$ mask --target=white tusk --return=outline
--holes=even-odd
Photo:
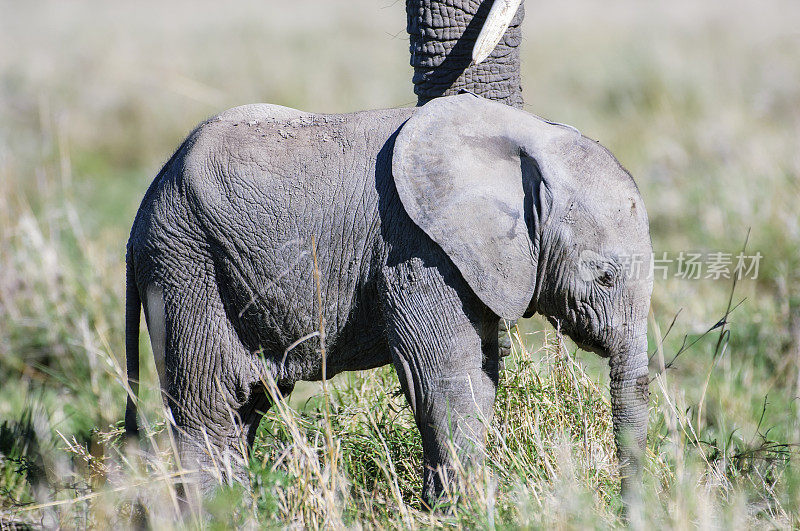
[[[517,11],[522,0],[495,0],[473,48],[472,57],[475,64],[479,64],[489,56],[499,42]]]

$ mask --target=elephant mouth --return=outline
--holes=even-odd
[[[611,355],[609,349],[598,340],[585,338],[586,334],[579,334],[564,322],[550,316],[546,316],[547,319],[556,330],[568,336],[580,349],[588,352],[592,352],[598,355],[602,358],[607,358]]]

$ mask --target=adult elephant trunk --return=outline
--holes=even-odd
[[[521,23],[524,15],[524,7],[521,2],[497,45],[482,62],[480,60],[486,52],[478,54],[478,64],[472,59],[476,41],[491,10],[493,12],[492,18],[502,17],[499,6],[492,10],[493,0],[406,0],[407,30],[410,36],[411,65],[414,67],[414,90],[418,97],[418,106],[438,96],[457,94],[461,90],[467,90],[486,98],[502,102],[521,109],[523,101],[520,81],[519,45],[521,41]],[[484,32],[483,40],[486,41],[487,35],[497,30]],[[489,47],[495,41],[488,35]],[[494,0],[494,3],[504,2],[505,0]],[[514,6],[516,1],[507,4]]]
[[[631,339],[623,340],[621,346],[610,355],[611,400],[614,431],[620,468],[622,495],[628,510],[635,509],[640,501],[643,454],[645,448],[647,432],[649,392],[647,339],[646,334],[646,320],[637,325]]]

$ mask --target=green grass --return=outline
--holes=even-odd
[[[152,452],[127,456],[118,442],[124,406],[123,331],[124,242],[140,199],[159,167],[198,120],[234,105],[262,100],[324,113],[412,104],[403,3],[362,0],[343,3],[304,0],[276,8],[254,0],[227,5],[183,1],[129,5],[89,2],[4,3],[0,29],[0,324],[0,519],[80,527],[128,526],[135,496],[142,496],[154,522],[177,522],[176,478],[146,334],[142,333],[142,414]],[[528,111],[572,125],[608,146],[636,178],[649,211],[655,252],[739,252],[748,236],[748,250],[764,254],[758,279],[739,282],[733,295],[734,311],[654,380],[642,521],[657,527],[795,527],[800,525],[800,476],[797,465],[800,346],[800,184],[800,44],[798,7],[790,1],[654,5],[628,0],[610,5],[577,0],[562,7],[528,3],[523,54],[523,80]],[[420,510],[420,441],[391,368],[337,377],[326,399],[317,384],[302,385],[288,403],[271,411],[261,426],[251,462],[252,493],[228,486],[191,509],[178,526],[513,527],[616,527],[621,525],[605,363],[555,335],[541,319],[524,322],[505,370],[489,438],[486,470],[465,482],[460,503],[432,515]],[[731,292],[730,280],[656,280],[650,330],[653,375],[676,355],[685,339],[692,343],[724,316]]]

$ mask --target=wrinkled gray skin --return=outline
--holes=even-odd
[[[294,342],[317,331],[324,317],[328,379],[340,372],[394,364],[424,442],[424,498],[433,503],[452,474],[448,442],[452,441],[467,466],[480,464],[498,381],[498,324],[500,317],[511,320],[541,312],[581,345],[609,359],[614,424],[625,491],[630,492],[640,473],[648,410],[646,321],[652,283],[621,274],[624,256],[651,254],[646,210],[632,178],[605,148],[568,127],[551,124],[522,111],[469,94],[434,99],[420,108],[370,111],[344,115],[315,115],[267,104],[235,108],[201,124],[175,153],[149,188],[135,220],[128,245],[127,338],[129,378],[137,381],[139,305],[142,301],[166,400],[172,415],[182,464],[201,468],[200,481],[210,487],[212,468],[237,478],[242,435],[251,444],[261,416],[271,405],[261,380],[268,374],[286,396],[298,380],[320,380],[323,372],[318,335],[286,351]],[[136,432],[136,411],[129,399],[126,430]],[[315,282],[313,255],[318,263],[319,285]]]
[[[438,96],[458,94],[462,89],[521,109],[523,102],[520,80],[520,61],[519,46],[522,39],[521,26],[524,15],[524,2],[519,8],[503,37],[487,58],[477,65],[472,62],[472,52],[474,45],[493,3],[491,0],[406,0],[407,26],[410,42],[411,64],[414,68],[414,89],[419,106]]]

